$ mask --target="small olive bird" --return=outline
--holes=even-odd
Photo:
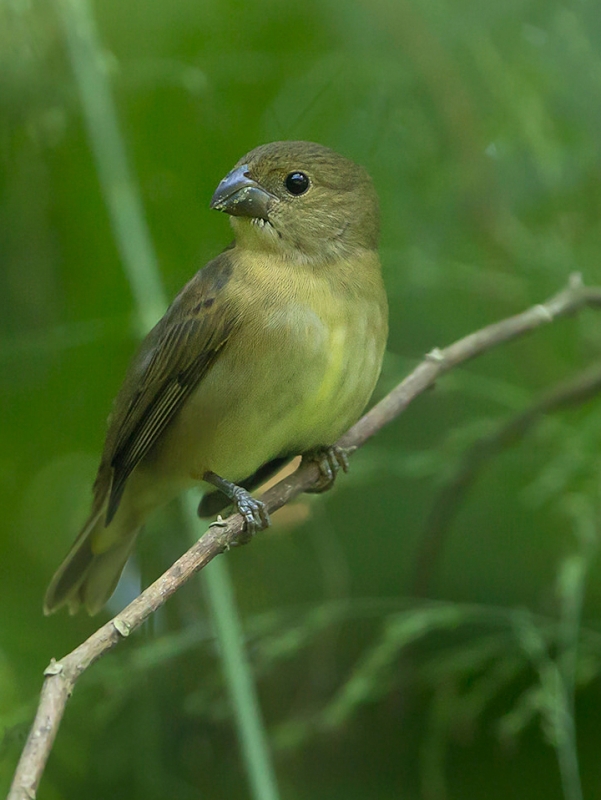
[[[326,489],[345,457],[333,444],[357,420],[370,397],[379,374],[387,336],[387,303],[378,256],[379,208],[371,178],[363,168],[322,145],[300,141],[283,141],[260,146],[244,156],[217,187],[210,208],[229,213],[236,241],[202,269],[185,286],[139,348],[114,403],[94,490],[91,514],[46,591],[44,610],[47,615],[66,604],[72,614],[82,605],[93,615],[105,605],[115,588],[138,533],[148,514],[200,480],[211,486],[198,508],[200,516],[210,516],[231,504],[243,515],[248,535],[270,524],[265,507],[249,493],[296,454],[318,461]]]

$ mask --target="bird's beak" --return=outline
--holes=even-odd
[[[234,216],[246,216],[246,217],[267,219],[268,213],[273,203],[277,198],[266,190],[258,183],[250,177],[248,165],[244,164],[231,171],[219,184],[211,200],[210,208],[228,213]]]

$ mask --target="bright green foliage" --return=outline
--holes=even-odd
[[[578,771],[586,798],[601,797],[600,595],[598,552],[601,415],[597,398],[545,415],[509,437],[498,432],[556,384],[574,377],[600,357],[601,315],[590,311],[512,343],[450,374],[358,454],[332,493],[304,500],[270,532],[228,555],[283,799],[289,800],[506,800],[579,800]],[[228,219],[207,209],[214,187],[241,155],[259,143],[284,138],[317,140],[364,164],[375,178],[383,209],[382,255],[391,308],[391,341],[378,396],[398,382],[425,352],[553,295],[578,270],[589,284],[601,283],[601,6],[592,2],[445,0],[254,2],[230,0],[101,0],[94,7],[130,164],[170,298],[195,270],[229,243]],[[101,191],[56,6],[46,0],[3,0],[0,11],[0,487],[0,796],[8,784],[36,703],[43,668],[94,631],[98,620],[41,615],[44,588],[84,517],[110,405],[135,344],[138,318]],[[84,675],[70,703],[38,797],[246,800],[249,792],[202,590],[193,581],[149,625]],[[126,602],[189,546],[176,506],[153,519],[114,603]],[[422,600],[413,600],[417,559],[425,530],[441,541]]]

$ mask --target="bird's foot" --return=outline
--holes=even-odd
[[[303,455],[303,462],[311,461],[317,464],[320,474],[320,481],[316,486],[306,490],[309,493],[321,493],[327,491],[333,486],[336,476],[341,468],[346,473],[349,469],[349,455],[353,452],[355,448],[345,448],[335,445],[329,447],[317,449]]]
[[[236,544],[245,544],[258,532],[270,526],[270,517],[263,502],[255,498],[244,488],[224,479],[212,472],[206,472],[203,479],[217,488],[229,499],[243,518],[244,522],[243,533],[236,539]],[[219,521],[213,524],[220,525]]]
[[[253,497],[248,491],[241,487],[235,485],[232,500],[238,512],[244,518],[244,528],[242,534],[237,538],[237,543],[244,544],[248,542],[256,533],[267,528],[271,524],[269,515],[263,502]]]

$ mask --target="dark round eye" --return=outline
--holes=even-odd
[[[303,194],[309,187],[309,179],[306,174],[297,171],[291,173],[286,177],[285,182],[286,189],[292,194],[296,196]]]

